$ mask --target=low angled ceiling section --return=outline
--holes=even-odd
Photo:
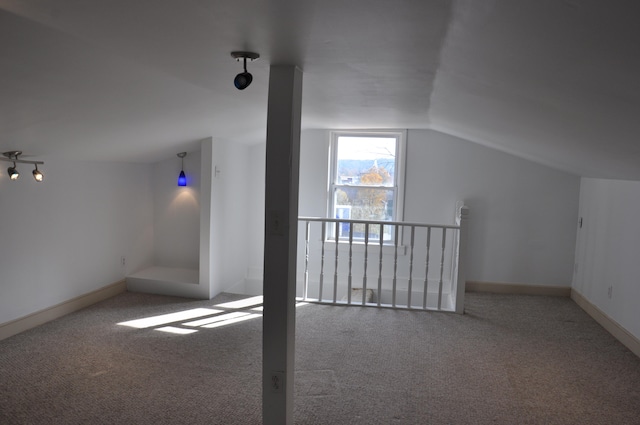
[[[640,2],[617,0],[604,2],[595,0],[483,1],[464,0],[458,2],[443,53],[430,109],[430,119],[433,128],[581,175],[607,178],[640,179],[640,59],[638,47],[640,42],[640,26],[637,21]]]
[[[323,7],[317,7],[304,66],[303,122],[311,128],[427,128],[429,104],[441,52],[451,16],[452,6],[451,1],[350,1],[330,0],[319,3]]]
[[[244,36],[226,34],[225,29],[207,20],[207,11],[196,5],[216,2],[186,2],[182,3],[157,1],[41,1],[7,2],[0,2],[0,15],[3,40],[13,40],[12,46],[0,45],[0,60],[3,66],[2,84],[15,87],[12,101],[0,100],[3,109],[12,110],[23,117],[19,124],[13,118],[1,123],[2,142],[24,147],[41,154],[55,153],[80,159],[150,162],[173,155],[177,144],[184,148],[195,147],[200,139],[213,136],[245,143],[255,143],[264,139],[267,93],[268,63],[259,61],[250,69],[255,78],[252,90],[244,96],[233,87],[233,77],[242,68],[228,55],[232,48],[245,43]],[[34,100],[45,103],[34,111]],[[13,70],[9,77],[4,78],[5,69]],[[1,10],[9,2],[11,11]],[[44,115],[45,119],[36,119],[36,115]]]
[[[13,111],[2,124],[2,143],[9,143],[43,154],[67,151],[80,158],[114,160],[150,161],[166,155],[174,144],[210,137],[248,143],[264,142],[269,65],[300,65],[304,74],[303,126],[317,128],[426,128],[429,103],[441,48],[451,13],[451,0],[395,2],[392,8],[385,0],[344,2],[336,0],[220,0],[216,1],[120,0],[0,0],[3,38],[14,40],[16,45],[2,47],[3,65],[14,72],[3,83],[15,86],[14,98],[3,103],[1,107]],[[241,68],[228,54],[234,50],[258,51],[262,58],[248,66],[255,79],[250,88],[237,93],[231,81]],[[40,145],[45,138],[48,146]]]
[[[147,139],[159,145],[173,145],[177,137],[184,138],[185,134],[166,125],[161,121],[168,116],[185,124],[183,129],[193,132],[192,137],[197,137],[199,126],[202,133],[207,130],[196,120],[211,101],[199,90],[170,76],[112,53],[102,51],[78,38],[0,10],[0,38],[11,41],[0,44],[0,90],[3,94],[0,103],[1,144],[6,148],[17,146],[24,150],[42,155],[58,153],[64,156],[78,156],[83,159],[124,160],[130,158],[113,155],[121,148],[125,152],[144,154],[145,149],[136,146]],[[163,132],[154,132],[161,127]]]
[[[0,0],[3,22],[12,21],[12,29],[5,29],[5,36],[15,40],[14,52],[3,52],[6,66],[11,67],[17,52],[24,51],[6,85],[32,86],[43,104],[35,108],[32,94],[22,91],[1,106],[21,116],[21,121],[9,118],[1,130],[6,139],[19,146],[41,143],[34,140],[46,137],[49,148],[35,149],[42,154],[60,152],[75,145],[74,154],[82,158],[144,160],[143,151],[154,152],[148,160],[167,154],[170,145],[208,136],[248,143],[264,140],[269,65],[299,65],[304,71],[303,126],[315,128],[428,128],[428,108],[441,49],[453,7],[451,0],[408,0],[391,3],[384,0],[351,1],[325,0],[219,0],[215,1],[121,0]],[[241,68],[228,54],[235,49],[259,52],[262,58],[248,66],[255,79],[250,88],[240,93],[233,88],[232,78]]]

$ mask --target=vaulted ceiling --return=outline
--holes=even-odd
[[[204,136],[241,143],[264,143],[269,66],[279,64],[297,65],[304,71],[303,122],[305,128],[431,128],[583,176],[640,180],[640,27],[637,23],[640,2],[629,0],[214,0],[0,0],[0,151],[18,149],[33,155],[92,160],[151,162],[171,157],[179,150],[193,149]],[[235,90],[232,79],[243,67],[229,56],[233,50],[256,50],[262,58],[247,65],[255,80],[245,91]]]

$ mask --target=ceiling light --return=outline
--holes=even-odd
[[[251,52],[238,51],[234,51],[236,52],[231,52],[231,56],[238,61],[243,60],[243,64],[244,72],[237,74],[234,79],[234,83],[235,87],[239,90],[243,90],[251,84],[253,78],[251,74],[247,70],[246,64],[248,59],[252,61],[257,59],[261,56],[257,53]]]
[[[32,161],[19,159],[19,156],[22,155],[22,151],[16,151],[9,151],[2,153],[2,156],[0,156],[0,161],[5,161],[14,163],[7,170],[11,180],[17,180],[20,174],[17,170],[16,165],[18,163],[24,163],[31,164],[35,165],[35,169],[33,172],[34,178],[39,182],[43,181],[43,173],[38,169],[37,165],[44,163],[41,161]]]
[[[178,178],[178,186],[187,186],[187,181],[186,176],[184,172],[184,158],[187,154],[186,152],[182,152],[177,154],[178,157],[181,158],[182,163],[181,164],[181,171]]]
[[[12,167],[9,167],[8,169],[8,173],[11,180],[17,180],[19,177],[19,173],[16,169],[16,165],[15,162],[14,162]]]
[[[44,177],[43,173],[39,170],[38,169],[37,164],[35,164],[35,168],[32,173],[34,178],[37,182],[42,182],[44,178]]]

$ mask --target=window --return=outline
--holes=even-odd
[[[404,132],[381,131],[377,132],[332,132],[329,200],[329,217],[334,218],[374,221],[400,221],[402,217],[402,199],[404,178],[403,167],[404,141]],[[356,224],[353,230],[353,240],[364,240],[365,224]],[[340,239],[349,238],[349,223],[341,223],[338,232]],[[369,225],[369,239],[379,240],[379,225]],[[394,237],[391,226],[386,226],[382,240],[392,242]],[[331,239],[335,239],[335,226],[331,233]]]

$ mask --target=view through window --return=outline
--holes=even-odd
[[[369,133],[335,132],[332,137],[331,194],[329,213],[332,218],[372,221],[373,222],[398,221],[401,214],[400,183],[402,182],[401,157],[403,150],[403,132],[381,132]],[[354,224],[353,233],[353,240],[363,240],[365,236],[365,224]],[[369,239],[380,240],[380,225],[369,224]],[[350,223],[340,223],[338,231],[340,240],[349,237]],[[383,230],[383,241],[392,241],[394,236],[390,225]],[[335,238],[335,226],[330,234]]]

